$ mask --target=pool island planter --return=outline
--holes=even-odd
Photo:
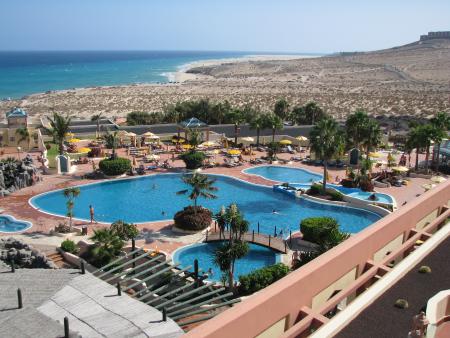
[[[170,226],[172,227],[171,228],[174,233],[187,234],[185,235],[198,234],[198,233],[205,234],[211,230],[211,226],[208,227],[204,229],[198,230],[191,230],[181,229],[174,224]]]

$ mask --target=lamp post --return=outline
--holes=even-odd
[[[19,160],[21,160],[20,155],[21,150],[22,150],[20,146],[17,147],[18,155]]]

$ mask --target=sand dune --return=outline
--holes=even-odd
[[[363,108],[375,115],[408,115],[426,117],[438,111],[450,110],[450,40],[431,40],[399,47],[367,53],[354,53],[316,58],[311,58],[272,60],[270,56],[260,59],[220,62],[205,62],[193,64],[185,73],[174,74],[178,83],[136,85],[88,88],[33,95],[21,100],[7,101],[0,102],[0,110],[4,111],[13,106],[22,106],[35,115],[46,114],[52,110],[80,117],[87,117],[100,111],[111,117],[123,116],[132,111],[160,111],[168,104],[184,100],[206,98],[213,100],[229,100],[232,104],[240,106],[250,104],[264,110],[270,109],[278,98],[285,97],[293,104],[303,104],[311,100],[319,102],[329,113],[339,117],[343,117],[357,108]]]

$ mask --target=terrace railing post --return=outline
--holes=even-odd
[[[206,230],[206,238],[205,240],[207,243],[208,239],[208,230]]]
[[[292,245],[292,230],[290,230],[289,240],[289,244]]]
[[[257,227],[257,232],[259,235],[260,231],[260,224],[258,220]]]
[[[22,292],[20,288],[17,289],[18,303],[18,308],[21,309],[23,308],[23,305]]]
[[[121,286],[120,282],[117,282],[117,286],[118,296],[121,296]]]
[[[271,247],[271,235],[269,235],[269,247]]]
[[[80,262],[81,274],[85,274],[85,267],[84,260],[81,259]]]
[[[277,235],[277,228],[275,224],[274,233],[274,237],[278,236]]]
[[[286,255],[287,252],[287,242],[285,239],[284,244],[284,251]]]
[[[255,230],[252,230],[252,242],[256,241],[255,240]]]
[[[198,261],[196,258],[194,261],[194,272],[195,286],[198,287],[199,282],[198,284],[199,268]]]
[[[15,273],[15,263],[13,259],[11,259],[10,263],[11,261],[11,272],[14,273]]]
[[[132,238],[132,252],[134,252],[136,247],[135,238]],[[136,265],[136,262],[133,262],[132,264],[132,268],[135,269]],[[133,259],[136,258],[136,253],[133,253]],[[134,269],[133,272],[134,274]]]
[[[163,308],[162,311],[162,319],[165,323],[167,320],[167,313],[165,308]]]
[[[69,338],[70,334],[69,336],[69,321],[68,317],[64,317],[64,338]]]
[[[217,221],[214,221],[214,230],[216,233],[217,229]]]

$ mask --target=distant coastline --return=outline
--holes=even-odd
[[[17,99],[33,95],[41,95],[47,93],[72,91],[82,89],[124,86],[160,84],[186,81],[198,78],[199,76],[186,73],[187,70],[197,66],[218,64],[230,62],[238,62],[254,60],[275,60],[308,57],[308,54],[250,54],[246,52],[177,52],[151,51],[93,52],[0,52],[0,99]]]

